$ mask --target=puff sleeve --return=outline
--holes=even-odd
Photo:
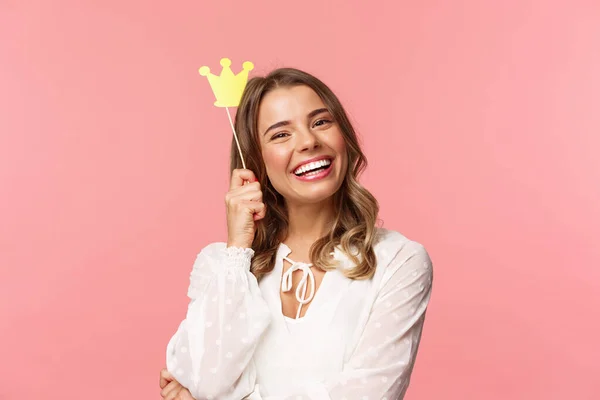
[[[260,292],[256,278],[250,272],[250,263],[255,251],[249,248],[226,247],[226,243],[213,243],[204,248],[197,256],[192,269],[188,291],[189,302],[185,319],[180,323],[176,332],[168,342],[166,358],[167,369],[183,386],[187,388],[195,399],[210,399],[239,400],[251,394],[255,389],[256,372],[252,358],[258,342],[270,323],[270,312]]]

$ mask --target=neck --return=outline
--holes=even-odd
[[[287,203],[288,219],[289,224],[287,236],[285,242],[291,242],[309,247],[317,240],[329,233],[334,217],[334,208],[332,198],[323,202],[312,204],[293,204]]]

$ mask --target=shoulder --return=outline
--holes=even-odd
[[[430,276],[433,274],[433,267],[431,258],[427,250],[423,244],[409,238],[397,231],[384,228],[377,228],[377,237],[374,245],[374,249],[377,259],[377,268],[376,275],[380,275],[382,279],[398,273],[405,274],[413,274],[416,272]]]
[[[376,237],[374,245],[374,250],[378,256],[381,255],[385,258],[386,255],[396,255],[401,252],[407,254],[420,253],[422,254],[427,252],[424,245],[407,237],[398,231],[385,228],[376,228]]]

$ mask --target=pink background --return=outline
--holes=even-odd
[[[600,223],[600,89],[600,6],[597,1],[460,1],[212,1],[158,2],[136,1],[36,1],[0,0],[0,355],[0,399],[159,399],[158,375],[164,361],[166,343],[186,313],[188,276],[196,253],[209,242],[226,239],[223,195],[227,189],[230,131],[225,111],[212,106],[213,94],[196,69],[204,64],[219,72],[219,58],[230,57],[236,73],[246,59],[254,62],[260,75],[278,66],[295,66],[317,74],[338,93],[360,131],[370,166],[362,181],[380,200],[385,225],[425,244],[434,260],[436,275],[432,302],[408,399],[600,399],[599,359]]]

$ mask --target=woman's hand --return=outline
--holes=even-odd
[[[183,387],[179,382],[175,380],[173,376],[169,373],[167,369],[162,369],[160,373],[160,379],[161,395],[164,400],[195,400],[191,395],[188,389]]]
[[[228,237],[227,247],[236,247],[247,248],[251,247],[254,238],[256,226],[255,221],[264,218],[266,211],[265,205],[262,201],[262,193],[260,185],[252,171],[247,169],[235,169],[232,174],[230,188],[225,197],[227,217]]]

